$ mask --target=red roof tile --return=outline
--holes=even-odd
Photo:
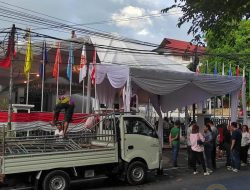
[[[184,41],[173,39],[168,38],[164,38],[163,42],[161,43],[161,47],[163,47],[167,49],[168,51],[178,53],[194,53],[195,51],[196,45],[193,45],[192,43]],[[205,47],[201,46],[198,46],[197,51],[199,53],[204,53],[205,51]]]

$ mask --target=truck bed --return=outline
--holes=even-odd
[[[92,135],[91,134],[84,136],[74,136],[64,139],[52,137],[40,138],[18,139],[17,138],[9,139],[9,141],[5,143],[5,154],[1,153],[0,157],[1,161],[1,169],[0,174],[9,174],[42,170],[46,170],[56,168],[65,168],[72,167],[93,165],[118,162],[118,157],[117,144],[114,140],[114,136],[109,135]]]

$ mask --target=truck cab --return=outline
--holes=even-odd
[[[122,117],[120,127],[122,132],[121,133],[122,141],[121,145],[122,149],[122,159],[127,162],[131,162],[131,160],[138,158],[140,158],[144,160],[147,165],[148,169],[152,169],[157,168],[159,167],[160,151],[160,142],[156,131],[143,117],[130,115],[131,116],[124,116]]]

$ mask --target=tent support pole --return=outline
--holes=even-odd
[[[90,104],[91,98],[90,100],[91,86],[91,81],[90,76],[88,73],[87,87],[87,98],[86,113],[88,113],[89,115],[90,111]]]
[[[216,107],[217,103],[216,105],[217,101],[216,103],[217,97],[214,97],[214,119],[216,115],[215,113],[216,111]]]
[[[193,121],[195,121],[195,104],[192,105],[193,117]]]

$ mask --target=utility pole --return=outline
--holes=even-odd
[[[10,131],[11,129],[11,123],[12,107],[12,98],[13,82],[13,66],[12,61],[13,63],[13,58],[15,39],[15,35],[16,29],[14,23],[11,30],[10,38],[9,39],[10,47],[9,52],[11,56],[10,73],[9,90],[8,108],[8,123],[7,130]],[[5,134],[2,135],[5,136]]]

